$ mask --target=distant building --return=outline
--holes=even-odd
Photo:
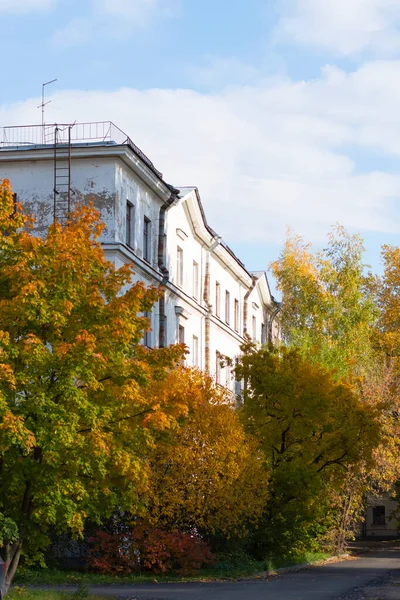
[[[387,539],[400,537],[398,515],[399,503],[390,496],[389,492],[380,496],[369,496],[365,514],[365,519],[362,525],[362,537],[370,539]]]
[[[69,208],[78,202],[93,202],[106,226],[100,240],[107,258],[118,267],[125,263],[133,263],[136,279],[151,285],[162,286],[164,294],[149,316],[152,326],[143,341],[149,347],[163,346],[184,341],[190,352],[186,362],[212,374],[220,384],[237,391],[230,367],[222,360],[225,355],[233,359],[240,353],[240,345],[248,338],[259,344],[278,336],[278,325],[273,316],[280,305],[272,298],[265,272],[251,273],[207,223],[197,188],[176,188],[165,182],[162,175],[136,145],[120,130],[110,122],[54,126],[28,126],[4,128],[0,154],[0,179],[8,178],[15,193],[27,212],[36,216],[36,233],[43,234],[54,219],[65,220]]]

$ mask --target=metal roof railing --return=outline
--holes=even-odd
[[[156,169],[152,162],[128,136],[111,121],[104,121],[102,122],[92,122],[82,123],[33,125],[11,126],[2,127],[2,135],[0,143],[0,150],[15,149],[49,146],[54,146],[55,142],[58,144],[68,143],[68,130],[71,129],[71,143],[77,145],[83,144],[98,145],[128,145],[158,176],[162,178],[162,173]]]

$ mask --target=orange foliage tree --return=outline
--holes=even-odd
[[[166,382],[155,382],[150,389],[152,395],[162,404],[182,404],[182,409],[187,410],[186,420],[174,425],[173,437],[162,435],[149,455],[151,466],[151,484],[148,497],[150,522],[154,525],[170,530],[198,531],[206,535],[240,536],[245,534],[248,526],[257,522],[261,515],[268,497],[268,474],[263,456],[253,439],[245,431],[240,421],[238,414],[224,390],[216,387],[210,378],[196,370],[181,368],[170,373]]]
[[[29,230],[29,220],[14,203],[9,183],[5,180],[0,187],[0,551],[6,562],[8,586],[12,580],[22,551],[37,557],[46,541],[47,529],[80,533],[87,518],[98,522],[118,507],[132,512],[139,511],[150,476],[144,458],[156,430],[171,426],[182,413],[182,405],[175,405],[170,395],[155,398],[145,390],[150,382],[161,382],[182,356],[182,347],[147,350],[140,343],[149,321],[142,314],[151,309],[158,296],[157,289],[146,289],[141,282],[131,285],[132,269],[127,265],[118,270],[105,260],[98,238],[103,227],[95,210],[90,207],[76,208],[66,225],[53,224],[44,238],[33,236]]]

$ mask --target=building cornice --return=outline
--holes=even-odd
[[[210,247],[215,236],[215,232],[210,229],[204,219],[204,215],[195,189],[192,190],[180,200],[187,207],[188,215],[191,221],[193,229],[198,239],[202,244],[205,249]],[[223,265],[227,267],[246,287],[250,287],[252,282],[251,275],[242,265],[227,249],[222,243],[213,250],[213,255],[219,259]]]
[[[152,169],[127,145],[85,145],[73,144],[71,150],[72,159],[91,159],[112,158],[119,159],[144,181],[160,198],[164,202],[171,196],[172,186],[169,185]],[[0,162],[54,161],[54,149],[51,145],[44,147],[40,147],[8,150],[3,148],[0,153]],[[63,158],[63,153],[58,150],[58,159]],[[67,151],[65,151],[65,158],[67,158]]]

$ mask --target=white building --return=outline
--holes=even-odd
[[[150,346],[163,346],[183,341],[189,349],[187,362],[215,375],[218,383],[235,390],[229,367],[221,358],[227,356],[232,359],[239,354],[241,344],[250,338],[261,345],[278,334],[274,317],[279,306],[271,295],[265,272],[250,273],[207,223],[198,190],[194,188],[175,188],[165,182],[162,175],[132,141],[111,123],[100,123],[78,124],[72,126],[33,126],[4,128],[0,156],[0,179],[8,178],[25,210],[36,217],[36,231],[43,234],[54,218],[63,219],[74,203],[91,201],[100,212],[105,225],[101,240],[106,256],[118,267],[127,262],[133,263],[137,280],[162,287],[164,294],[151,313],[151,331],[146,334],[144,342]]]
[[[385,539],[398,538],[400,534],[398,517],[397,514],[399,507],[399,503],[390,494],[386,493],[376,497],[372,496],[368,498],[368,502],[365,514],[365,520],[362,525],[362,536],[368,538]]]

